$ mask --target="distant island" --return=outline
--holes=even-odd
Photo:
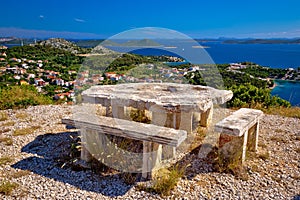
[[[130,40],[123,43],[118,43],[114,41],[108,40],[103,41],[101,44],[103,46],[115,46],[132,47],[137,47],[135,46],[142,47],[153,47],[164,46],[152,40],[148,39],[143,39],[141,40]]]
[[[300,44],[300,39],[298,38],[296,39],[236,39],[224,40],[223,43],[228,44]]]

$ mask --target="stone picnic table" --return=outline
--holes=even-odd
[[[205,86],[173,83],[126,83],[128,84],[106,85],[98,85],[94,86],[82,92],[83,102],[86,103],[91,103],[100,104],[106,108],[106,114],[111,113],[114,118],[126,119],[126,109],[131,107],[140,110],[148,110],[151,114],[151,123],[156,125],[185,130],[189,133],[192,133],[193,116],[198,121],[200,125],[206,127],[210,124],[213,112],[213,104],[223,104],[231,99],[233,95],[232,91],[224,90],[220,90]]]
[[[97,154],[110,151],[106,147],[109,142],[103,134],[116,135],[127,138],[143,141],[143,148],[142,163],[138,166],[142,166],[143,177],[152,177],[151,172],[160,165],[162,159],[167,159],[175,157],[176,149],[187,136],[192,133],[194,121],[201,126],[207,127],[210,123],[212,119],[213,109],[213,104],[222,104],[231,99],[233,95],[231,91],[215,89],[211,87],[187,84],[169,83],[125,83],[127,84],[107,85],[96,85],[82,92],[82,97],[83,103],[87,105],[94,104],[101,105],[104,111],[101,115],[106,116],[99,119],[96,117],[85,117],[83,116],[96,111],[89,111],[84,108],[82,113],[78,115],[79,126],[81,129],[81,139],[83,144],[81,154],[81,159],[87,161],[91,159],[93,153]],[[147,125],[142,123],[132,122],[129,112],[133,108],[149,114],[151,123]],[[87,127],[101,132],[96,137],[87,139],[96,134],[87,134]],[[96,146],[92,148],[88,143],[94,143]],[[121,160],[126,160],[126,158],[117,157]],[[91,150],[97,146],[98,150]],[[127,166],[122,166],[121,170]],[[81,121],[84,124],[80,125]]]

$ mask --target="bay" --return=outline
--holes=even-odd
[[[300,107],[300,82],[281,80],[275,80],[276,87],[271,91],[272,96],[273,95],[276,95],[288,101],[293,105],[291,106],[296,106]]]

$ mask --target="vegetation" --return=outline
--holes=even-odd
[[[16,189],[19,185],[16,183],[12,182],[4,180],[4,182],[3,180],[0,184],[0,193],[6,195],[11,195],[11,194],[15,188]]]
[[[183,176],[185,172],[185,167],[174,166],[169,169],[161,168],[163,169],[158,170],[156,174],[153,178],[153,185],[149,187],[145,187],[141,186],[140,187],[141,190],[145,190],[150,192],[154,192],[163,196],[167,196],[171,194],[170,193],[176,186],[181,177],[183,177]]]
[[[2,88],[0,88],[0,109],[24,108],[26,108],[31,105],[51,104],[52,102],[51,98],[48,97],[40,93],[38,93],[34,86],[24,85],[20,85],[22,86],[13,86]]]
[[[13,142],[12,138],[6,137],[2,137],[4,138],[0,138],[0,143],[2,143],[8,146],[12,145],[13,143]]]
[[[289,117],[300,118],[300,108],[298,107],[292,107],[286,108],[280,107],[280,109],[272,107],[273,108],[265,109],[264,108],[264,112],[268,114],[280,115],[282,116]]]
[[[273,85],[273,82],[268,82],[270,81],[260,79],[260,71],[263,77],[274,76],[282,71],[274,69],[269,70],[262,67],[258,67],[252,63],[242,63],[245,64],[250,64],[249,69],[248,67],[243,71],[232,71],[228,70],[228,65],[217,65],[219,72],[209,69],[209,66],[203,66],[202,68],[206,72],[201,71],[193,72],[186,75],[186,79],[187,78],[191,84],[203,85],[207,85],[215,87],[221,89],[228,89],[233,91],[233,98],[226,104],[230,107],[249,107],[253,108],[266,109],[272,107],[287,107],[287,108],[291,106],[289,102],[280,98],[275,96],[271,96],[269,87]],[[222,77],[218,79],[215,74],[217,74],[220,73]]]
[[[32,127],[20,129],[15,130],[13,134],[11,135],[15,136],[19,136],[31,134],[36,130],[40,128],[40,126],[32,126]]]
[[[233,94],[234,94],[233,98],[229,101],[227,105],[230,107],[242,107],[259,108],[280,107],[289,107],[291,106],[289,102],[280,98],[276,96],[271,96],[270,91],[269,89],[265,88],[259,88],[250,84],[246,84],[244,85],[237,85],[227,88],[231,90],[232,90]]]
[[[14,126],[15,122],[13,121],[8,121],[3,123],[0,125],[4,127],[7,126]]]
[[[13,162],[15,160],[11,157],[7,156],[2,156],[4,157],[0,157],[0,166],[5,165],[5,164]]]
[[[18,178],[29,175],[30,173],[30,171],[28,170],[20,170],[18,171],[13,173],[8,177],[17,178]]]
[[[0,121],[4,121],[8,119],[8,115],[6,113],[2,112],[0,112]]]
[[[123,54],[123,55],[115,60],[108,66],[107,71],[112,71],[120,73],[125,72],[135,67],[139,64],[147,63],[151,63],[153,62],[149,59],[147,57],[133,54]]]

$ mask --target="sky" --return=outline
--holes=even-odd
[[[289,38],[300,37],[300,0],[294,0],[277,1],[267,0],[186,0],[105,0],[27,0],[21,1],[17,0],[1,1],[0,37],[14,36],[16,37],[43,38],[52,37],[77,38],[100,38],[105,39],[121,32],[135,28],[150,27],[160,27],[175,30],[194,38],[215,38],[224,37],[247,38]]]

